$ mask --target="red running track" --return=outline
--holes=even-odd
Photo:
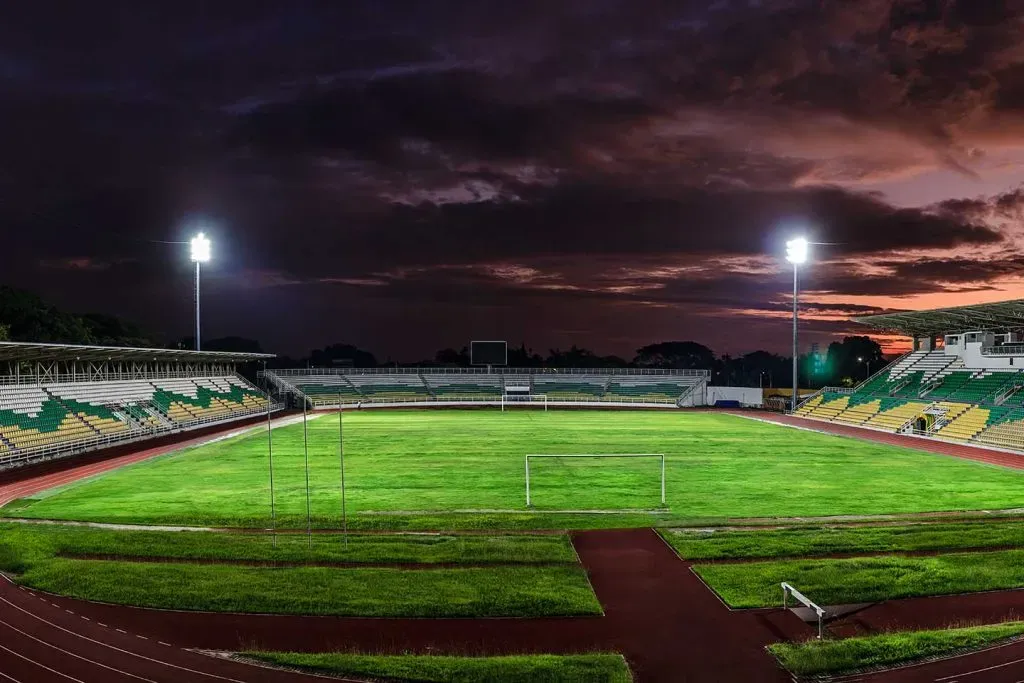
[[[182,648],[233,650],[257,648],[303,651],[342,649],[384,653],[405,652],[468,654],[620,652],[627,657],[638,681],[676,682],[731,681],[784,682],[790,680],[763,647],[780,639],[807,637],[812,631],[794,615],[782,609],[730,612],[651,529],[581,532],[573,540],[605,611],[604,617],[527,619],[385,619],[222,614],[154,610],[99,604],[48,595],[35,595],[6,581],[0,583],[0,620],[18,619],[16,625],[39,639],[28,643],[22,635],[0,623],[0,671],[8,674],[7,664],[19,665],[20,676],[12,674],[20,683],[65,679],[40,667],[45,665],[84,683],[127,680],[83,660],[96,660],[113,667],[146,676],[148,680],[205,681],[209,676],[175,670],[169,678],[158,678],[152,667],[141,668],[135,657],[83,639],[80,634],[127,649],[144,648],[148,657],[155,651],[199,671],[230,665],[219,660],[207,660]],[[307,680],[274,678],[269,673],[230,662],[231,681]],[[70,650],[80,658],[52,655],[53,645]],[[25,654],[38,663],[16,662],[12,651]],[[54,623],[57,627],[38,621],[38,616]]]
[[[730,413],[742,417],[756,419],[875,442],[904,447],[1016,469],[1024,469],[1024,456],[1016,454],[963,444],[956,444],[926,438],[898,434],[775,413],[750,411]]]

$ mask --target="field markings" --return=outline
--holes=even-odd
[[[36,637],[12,625],[5,621],[0,620],[0,624],[5,626],[32,640],[70,656],[75,658],[118,673],[150,683],[157,683],[151,679],[140,676],[103,664],[99,662],[79,655]]]
[[[77,683],[85,683],[84,681],[51,668],[43,664],[21,654],[2,645],[0,645],[0,649],[1,649],[22,659],[28,662],[60,676],[76,682]]]
[[[246,683],[236,679],[196,670],[136,653],[92,638],[60,626],[26,610],[1,596],[0,601],[7,604],[21,612],[47,625],[79,638],[116,651],[148,661],[179,670],[233,683]],[[10,583],[10,579],[0,574],[4,580]]]

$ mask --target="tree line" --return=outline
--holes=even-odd
[[[790,387],[791,383],[791,357],[759,350],[741,355],[717,355],[709,347],[694,341],[664,341],[639,347],[631,358],[600,354],[575,345],[566,350],[554,349],[539,353],[524,343],[508,346],[508,365],[512,367],[705,369],[711,371],[712,384],[730,386]],[[164,345],[135,325],[114,316],[95,313],[79,315],[59,310],[32,293],[0,285],[0,340],[141,347],[194,348],[193,337],[184,337]],[[880,346],[867,336],[850,336],[830,344],[826,352],[819,357],[804,355],[799,358],[800,386],[852,385],[887,364]],[[396,363],[350,344],[337,343],[313,350],[303,358],[279,357],[269,363],[269,367],[458,367],[471,365],[468,347],[440,349],[432,357],[413,363]],[[204,350],[261,353],[265,351],[257,340],[231,336],[204,341]]]

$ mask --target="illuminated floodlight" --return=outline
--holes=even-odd
[[[803,237],[799,237],[786,241],[786,257],[787,261],[795,265],[803,264],[808,260],[809,242]]]
[[[190,241],[191,253],[191,260],[197,263],[204,263],[210,261],[211,251],[211,245],[209,240],[203,233],[199,233]]]

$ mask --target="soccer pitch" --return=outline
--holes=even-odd
[[[349,522],[355,528],[435,528],[647,525],[653,523],[714,518],[836,515],[1014,508],[1024,504],[1021,473],[929,453],[783,427],[724,414],[683,412],[430,410],[346,412],[343,423]],[[266,430],[256,432],[159,457],[31,500],[17,501],[4,510],[10,516],[112,522],[266,527],[271,519]],[[341,507],[338,416],[333,412],[309,421],[310,506],[315,527],[339,527]],[[279,527],[305,528],[306,504],[302,423],[273,430],[273,452],[276,513]],[[541,459],[531,462],[532,511],[524,505],[524,455],[545,453],[662,453],[666,455],[667,509],[659,509],[660,465],[656,459]],[[554,511],[619,511],[621,515],[558,515]]]

